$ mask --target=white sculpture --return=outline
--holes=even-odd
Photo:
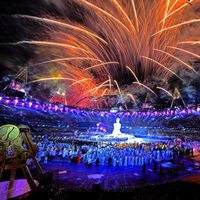
[[[114,128],[112,134],[114,136],[120,136],[122,134],[120,130],[121,128],[120,118],[116,118],[116,123],[113,124]]]

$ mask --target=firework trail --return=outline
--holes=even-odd
[[[200,19],[196,16],[184,17],[185,11],[190,12],[191,6],[184,0],[143,0],[139,1],[133,0],[109,0],[105,1],[101,0],[73,0],[74,3],[84,9],[84,21],[79,23],[71,20],[66,17],[61,19],[55,18],[44,13],[43,17],[24,15],[12,15],[12,17],[22,20],[27,20],[31,23],[36,23],[42,27],[43,31],[43,35],[47,35],[45,39],[29,40],[20,41],[8,44],[13,45],[30,45],[39,46],[37,50],[43,52],[44,58],[48,54],[50,58],[31,65],[29,67],[45,68],[46,74],[39,71],[30,82],[49,81],[54,80],[59,85],[60,81],[66,83],[66,99],[68,103],[72,105],[80,99],[87,99],[90,95],[96,98],[100,97],[105,94],[109,94],[113,93],[114,87],[121,95],[120,85],[123,74],[127,79],[132,73],[131,80],[132,83],[145,88],[149,92],[156,94],[151,88],[144,84],[153,76],[157,76],[164,80],[173,75],[183,81],[181,77],[176,74],[177,68],[184,67],[188,68],[193,73],[197,73],[188,62],[179,58],[176,53],[189,55],[199,59],[198,52],[189,51],[186,46],[199,45],[199,38],[194,38],[187,36],[187,38],[180,38],[181,30],[190,25],[199,23]],[[86,107],[89,102],[82,101],[79,105],[81,107]],[[198,0],[189,1],[194,5]],[[135,100],[129,91],[128,96]],[[157,87],[166,92],[164,88]],[[59,64],[60,68],[56,68]],[[45,51],[40,49],[45,48]]]
[[[173,98],[173,94],[172,94],[167,90],[166,89],[161,87],[156,87],[159,89],[163,91],[167,94]]]

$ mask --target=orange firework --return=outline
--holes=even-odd
[[[181,36],[181,31],[190,24],[199,24],[200,21],[199,16],[190,16],[186,18],[186,13],[191,11],[191,6],[200,2],[199,0],[191,0],[190,4],[185,0],[97,0],[72,0],[78,5],[85,10],[84,22],[75,22],[68,19],[55,19],[51,16],[40,17],[25,15],[13,15],[13,17],[25,19],[41,25],[48,40],[42,40],[20,41],[9,44],[16,45],[38,45],[40,50],[46,46],[49,47],[43,55],[43,57],[51,57],[47,59],[29,66],[29,68],[42,67],[48,67],[47,73],[38,74],[32,82],[45,81],[49,82],[53,80],[57,83],[64,82],[66,85],[65,99],[66,97],[68,104],[84,107],[102,95],[111,93],[114,89],[121,93],[119,84],[120,80],[118,80],[121,74],[132,75],[133,84],[143,88],[149,92],[155,94],[153,90],[145,85],[151,76],[158,76],[164,80],[168,77],[173,75],[183,81],[181,77],[176,74],[177,67],[188,68],[193,73],[197,73],[187,61],[178,56],[186,54],[195,58],[200,58],[198,52],[191,51],[188,47],[194,44],[199,44],[199,37],[194,39],[193,37]],[[49,69],[57,67],[58,63],[62,68],[57,72]],[[128,94],[133,98],[132,94]]]

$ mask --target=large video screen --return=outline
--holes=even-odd
[[[25,91],[22,84],[16,81],[11,81],[9,85],[9,88],[13,90],[25,93]]]

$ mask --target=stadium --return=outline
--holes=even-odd
[[[5,1],[0,2],[0,64],[1,68],[0,77],[0,199],[74,199],[78,198],[95,199],[164,199],[199,199],[200,177],[200,86],[199,82],[200,50],[199,46],[200,30],[200,0],[165,0],[108,0],[104,1],[82,0],[38,0],[34,2],[22,0],[17,2]]]

